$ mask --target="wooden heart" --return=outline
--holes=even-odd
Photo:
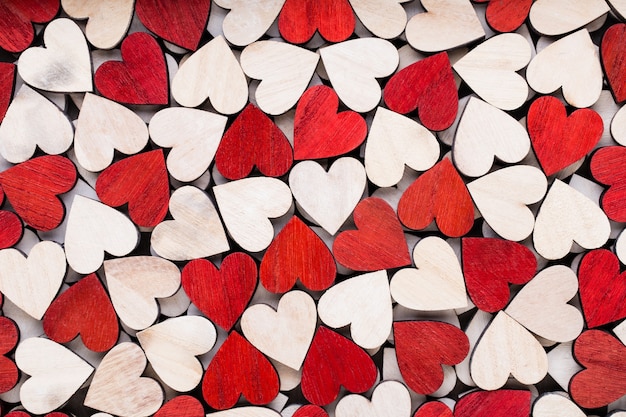
[[[116,346],[103,358],[94,375],[84,401],[84,405],[104,412],[121,416],[132,416],[136,415],[145,416],[154,414],[163,404],[164,394],[160,385],[153,379],[141,376],[147,365],[146,357],[139,346],[131,342],[125,342]]]
[[[381,416],[396,417],[410,417],[411,413],[411,398],[407,389],[402,383],[395,381],[386,381],[380,383],[374,390],[369,400],[362,396],[353,394],[343,397],[337,404],[335,411],[336,417],[345,417],[354,416],[356,412],[359,416],[367,417],[377,417]]]
[[[610,87],[616,102],[621,103],[626,100],[626,77],[623,76],[626,69],[623,58],[626,51],[624,48],[624,42],[626,39],[626,24],[621,24],[616,24],[607,29],[602,39],[601,48],[601,57],[604,70]]]
[[[369,0],[350,0],[351,5],[362,24],[371,32],[378,37],[386,39],[392,39],[401,35],[405,28],[407,23],[407,13],[400,3],[404,0],[385,0],[373,2]]]
[[[0,122],[2,122],[8,108],[11,102],[11,98],[13,94],[15,77],[16,71],[16,65],[11,63],[0,63]]]
[[[20,77],[32,87],[43,90],[57,92],[79,92],[92,91],[93,87],[92,81],[90,53],[86,40],[79,26],[70,19],[63,18],[55,20],[48,24],[44,32],[43,40],[46,48],[36,47],[29,48],[20,55],[17,65]]]
[[[286,0],[278,20],[278,27],[283,38],[290,43],[300,44],[309,41],[317,31],[327,41],[335,43],[344,41],[353,33],[355,26],[355,17],[349,2],[345,0]]]
[[[175,397],[164,404],[156,413],[153,417],[205,417],[204,407],[198,399],[189,395],[180,395]]]
[[[217,334],[215,328],[211,322],[205,318],[197,316],[182,316],[168,319],[139,332],[136,336],[145,353],[148,360],[156,373],[165,384],[179,392],[187,392],[196,387],[200,382],[204,371],[200,362],[195,356],[201,355],[209,351],[215,345]]]
[[[192,186],[183,186],[172,193],[169,204],[169,211],[174,219],[161,222],[153,229],[150,240],[152,249],[160,256],[175,261],[188,260],[211,256],[227,251],[230,247],[223,227],[216,209],[206,193]]]
[[[426,311],[454,309],[467,306],[467,297],[463,273],[457,257],[451,246],[440,237],[430,236],[419,241],[413,251],[413,261],[417,269],[413,268],[402,269],[394,274],[390,284],[391,294],[394,300],[404,307],[415,310]]]
[[[493,0],[487,5],[486,14],[486,19],[490,27],[499,32],[512,32],[518,29],[524,22],[528,16],[533,0]]]
[[[16,323],[11,319],[4,317],[0,317],[0,393],[4,393],[14,389],[20,378],[19,371],[15,363],[7,355],[16,347],[19,341],[19,329]]]
[[[527,417],[531,415],[531,391],[527,390],[513,390],[501,389],[496,391],[475,391],[461,397],[455,405],[454,412],[455,417]]]
[[[62,0],[62,6],[64,11],[71,17],[75,19],[88,19],[85,31],[86,36],[90,43],[97,48],[104,49],[110,49],[115,47],[122,39],[125,35],[131,23],[133,15],[133,8],[134,4],[133,0],[115,0],[106,4],[91,2],[86,2],[79,0]]]
[[[276,310],[265,304],[256,304],[246,309],[241,318],[241,326],[244,336],[258,349],[266,355],[295,370],[299,370],[303,363],[315,332],[317,321],[317,311],[315,303],[310,295],[302,291],[290,291],[281,297]],[[284,348],[288,345],[289,349]]]
[[[560,35],[571,32],[586,25],[609,12],[610,8],[604,0],[592,0],[585,2],[581,7],[569,8],[570,3],[566,0],[537,0],[531,8],[529,16],[531,25],[538,32],[547,36],[553,36]]]
[[[436,401],[430,401],[422,404],[416,411],[413,417],[455,417],[451,409],[447,405],[442,402]]]
[[[611,8],[611,12],[616,14],[617,16],[623,20],[624,16],[626,16],[626,3],[624,3],[624,0],[607,0],[607,2],[610,6]]]
[[[26,85],[22,85],[8,108],[4,119],[0,125],[0,155],[9,162],[16,163],[21,163],[31,158],[38,147],[47,154],[56,155],[65,152],[71,146],[73,138],[73,128],[67,117],[49,100]],[[37,114],[38,118],[33,118],[33,112]]]
[[[535,417],[585,417],[586,415],[582,410],[567,397],[559,394],[560,393],[549,393],[540,396],[533,405],[532,416]]]
[[[12,247],[22,238],[24,229],[21,219],[14,213],[9,211],[1,210],[0,213],[0,249],[4,249]]]
[[[134,256],[122,258],[112,259],[104,261],[104,269],[112,303],[121,321],[129,327],[136,330],[142,330],[152,325],[158,317],[160,310],[155,298],[165,298],[171,296],[179,289],[181,282],[181,273],[177,266],[171,262],[161,258],[149,256]]]
[[[263,4],[252,3],[242,0],[216,0],[215,3],[220,7],[231,10],[224,19],[222,24],[222,28],[225,38],[231,43],[238,46],[245,46],[251,44],[259,39],[265,34],[276,19],[286,0],[272,0],[261,3]]]
[[[328,417],[328,414],[325,409],[316,405],[307,404],[298,408],[294,414],[294,417]]]
[[[624,199],[626,195],[623,190],[623,184],[626,184],[626,170],[624,169],[626,158],[626,154],[623,150],[623,146],[609,146],[601,149],[594,153],[590,163],[591,172],[594,178],[599,182],[610,187],[603,193],[600,205],[610,220],[620,222],[626,221],[626,211],[623,204]]]
[[[56,16],[59,10],[59,0],[48,0],[44,1],[36,0],[9,0],[2,3],[3,7],[0,13],[0,31],[3,35],[0,39],[0,47],[5,50],[13,53],[20,52],[30,46],[33,41],[35,34],[33,23],[47,23]]]

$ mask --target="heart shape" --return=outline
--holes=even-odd
[[[533,236],[534,249],[546,259],[553,260],[562,258],[569,253],[574,242],[586,249],[597,249],[606,243],[610,234],[610,225],[607,217],[597,204],[572,187],[557,179],[550,188],[537,214]]]
[[[71,17],[75,19],[88,19],[85,31],[86,36],[90,43],[97,48],[104,49],[109,49],[113,48],[122,40],[130,26],[133,15],[134,0],[118,0],[105,5],[101,3],[89,2],[85,2],[81,0],[62,0],[63,10]]]
[[[180,182],[190,182],[201,176],[208,168],[214,157],[226,126],[227,118],[217,114],[197,109],[179,108],[166,108],[156,113],[152,118],[149,125],[150,137],[154,143],[161,147],[172,148],[167,157],[167,167],[170,174]]]
[[[33,23],[46,23],[53,19],[57,14],[59,9],[59,0],[47,0],[43,1],[35,0],[9,0],[2,3],[0,10],[0,47],[9,52],[15,53],[20,52],[27,48],[33,41],[35,34],[33,27]]]
[[[172,82],[171,93],[176,102],[186,107],[197,107],[209,98],[212,106],[220,113],[230,115],[238,112],[246,105],[248,98],[248,87],[246,78],[239,64],[232,51],[222,36],[217,36],[194,53],[180,66]]]
[[[626,24],[614,24],[607,29],[603,36],[601,46],[601,57],[604,70],[610,87],[616,102],[620,103],[626,100],[626,77],[623,75],[626,70],[626,64],[623,58],[626,51],[624,48],[624,42],[626,39]]]
[[[358,147],[363,141],[367,134],[367,125],[362,116],[352,111],[337,112],[340,100],[334,90],[329,87],[321,85],[312,87],[306,90],[298,102],[294,122],[294,156],[296,160],[328,158],[346,153]]]
[[[299,370],[305,358],[315,332],[317,321],[317,311],[315,303],[310,295],[302,291],[290,291],[281,297],[276,310],[264,304],[256,304],[246,309],[241,318],[241,326],[244,336],[258,349],[266,355],[295,370]],[[290,349],[284,349],[285,345],[290,345]]]
[[[359,202],[354,211],[354,222],[358,230],[350,230],[342,232],[337,236],[333,244],[333,253],[337,262],[349,269],[363,271],[374,271],[382,269],[388,269],[408,265],[411,261],[406,240],[399,221],[392,207],[382,199],[369,197]]]
[[[413,268],[405,268],[395,273],[391,281],[390,288],[393,299],[401,305],[407,308],[423,311],[432,311],[462,308],[467,306],[467,297],[463,273],[457,257],[451,246],[440,237],[430,236],[419,241],[415,246],[413,252],[413,260],[417,269]]]
[[[131,252],[139,243],[139,233],[131,221],[123,214],[101,203],[82,196],[78,194],[74,199],[68,217],[64,243],[68,263],[73,270],[82,274],[88,274],[98,270],[104,261],[105,251],[114,256],[124,256]]]
[[[156,413],[153,417],[205,417],[204,407],[198,399],[189,395],[180,395],[175,397],[163,405]]]
[[[328,414],[323,408],[316,405],[308,404],[302,406],[297,409],[293,416],[296,417],[328,417]]]
[[[20,77],[28,84],[37,89],[56,92],[81,92],[92,91],[93,86],[92,82],[90,52],[82,31],[76,23],[69,19],[61,18],[53,21],[46,26],[43,38],[46,47],[33,47],[26,50],[20,55],[17,66]]]
[[[216,324],[226,331],[230,330],[243,312],[255,291],[257,283],[257,269],[256,264],[250,256],[244,253],[237,252],[229,255],[224,258],[219,269],[210,261],[203,259],[197,259],[190,262],[183,268],[181,282],[185,292],[200,311]]]
[[[486,329],[478,341],[470,359],[471,377],[478,387],[487,390],[497,390],[506,384],[510,374],[521,383],[527,385],[534,384],[540,381],[546,376],[548,369],[548,360],[545,351],[534,336],[520,324],[504,312],[500,311]],[[524,356],[518,353],[524,351]]]
[[[608,146],[601,149],[594,153],[590,163],[591,172],[594,178],[599,182],[609,186],[602,196],[601,203],[602,208],[609,218],[614,221],[621,222],[626,221],[626,210],[624,209],[623,202],[626,197],[624,194],[623,188],[626,183],[626,171],[624,168],[624,161],[626,161],[626,154],[621,146]]]
[[[249,175],[255,166],[263,175],[271,177],[279,177],[287,173],[293,163],[293,152],[290,144],[285,135],[272,120],[253,104],[248,104],[233,122],[221,139],[215,159],[217,168],[224,177],[233,180],[241,179]]]
[[[447,405],[442,402],[438,401],[430,401],[422,404],[416,411],[413,417],[454,417],[452,411]]]
[[[159,315],[159,307],[155,298],[164,298],[172,296],[179,289],[181,282],[181,273],[177,266],[171,262],[161,258],[150,256],[133,256],[129,257],[112,259],[104,261],[104,268],[111,300],[117,314],[122,322],[132,329],[141,330],[151,326],[157,319]]]
[[[567,397],[559,394],[560,393],[547,393],[549,394],[542,395],[536,400],[533,406],[532,415],[534,417],[584,417],[587,415]]]
[[[202,382],[202,391],[203,397],[208,405],[217,410],[223,410],[232,408],[242,394],[249,403],[256,405],[262,405],[270,403],[279,394],[279,381],[277,373],[271,363],[249,342],[237,332],[232,331],[217,352],[208,366]]]
[[[557,98],[550,96],[544,96],[534,101],[528,110],[527,121],[527,127],[535,153],[543,171],[549,176],[554,174],[584,157],[588,152],[594,148],[600,139],[604,129],[602,119],[593,109],[580,109],[573,112],[568,116],[565,107]]]
[[[365,170],[361,162],[353,158],[344,157],[337,160],[329,167],[328,172],[319,164],[314,161],[303,161],[294,166],[289,175],[289,186],[294,197],[300,208],[331,235],[335,234],[351,214],[365,191],[367,180]]]
[[[402,383],[395,381],[386,381],[379,384],[372,393],[371,401],[362,396],[353,394],[343,397],[337,404],[335,411],[336,417],[346,417],[354,415],[354,410],[359,410],[359,415],[366,417],[376,417],[380,416],[397,417],[410,417],[411,411],[411,398],[407,389]],[[393,407],[389,406],[393,403]]]
[[[347,0],[286,0],[280,13],[278,21],[278,26],[281,35],[287,42],[299,44],[309,41],[317,31],[326,40],[333,43],[342,42],[352,35],[355,28],[355,18],[352,8]]]
[[[386,271],[379,271],[357,276],[338,283],[324,293],[318,303],[318,313],[321,320],[327,325],[336,329],[350,325],[350,334],[353,341],[364,349],[375,349],[384,344],[391,332],[393,316],[392,303],[389,287],[389,283]]]
[[[6,355],[12,351],[17,345],[19,341],[19,329],[14,321],[5,317],[0,317],[0,393],[4,393],[11,390],[17,383],[19,379],[19,372],[15,363],[9,358]]]
[[[486,10],[486,19],[490,27],[499,32],[512,32],[518,29],[525,21],[530,11],[533,1],[531,0],[490,0]]]
[[[161,105],[168,104],[169,99],[168,90],[168,74],[164,54],[155,38],[146,33],[136,32],[126,37],[121,46],[121,53],[122,61],[109,61],[102,63],[95,73],[94,78],[96,88],[103,96],[118,102],[128,104],[148,104]]]
[[[5,249],[0,251],[0,291],[19,308],[36,320],[40,320],[57,294],[65,276],[66,268],[65,254],[59,245],[50,241],[42,241],[33,246],[28,257],[26,257],[16,249]],[[14,279],[18,275],[20,279]]]
[[[377,38],[360,38],[346,41],[319,49],[319,51],[323,64],[332,85],[342,102],[351,109],[360,113],[365,113],[375,108],[381,100],[382,92],[379,84],[376,78],[383,78],[392,74],[397,68],[399,61],[398,51],[392,43],[386,40]]]
[[[88,390],[83,405],[108,413],[118,415],[152,415],[163,405],[164,395],[162,388],[154,379],[140,376],[145,370],[147,363],[146,356],[139,346],[131,342],[124,342],[111,349],[102,360],[95,373]]]
[[[294,215],[273,240],[266,252],[261,263],[259,274],[262,285],[269,291],[275,293],[283,293],[289,291],[296,283],[297,278],[306,287],[314,291],[320,291],[329,288],[334,282],[336,275],[336,266],[335,261],[330,251],[323,241],[301,220]]]
[[[47,310],[43,319],[43,329],[47,336],[52,340],[58,343],[69,343],[80,334],[83,344],[89,349],[96,352],[105,352],[112,348],[117,342],[119,333],[119,325],[115,311],[107,294],[96,274],[91,274],[73,285],[67,290],[57,297]]]
[[[301,388],[304,396],[310,403],[322,406],[329,404],[336,399],[342,387],[353,393],[361,393],[367,391],[374,385],[377,375],[377,369],[370,356],[352,341],[329,329],[321,326],[316,332],[303,365],[302,372]]]
[[[207,352],[214,346],[217,336],[215,328],[211,322],[204,317],[194,316],[182,316],[165,320],[137,333],[136,337],[144,351],[149,362],[160,379],[171,388],[179,392],[186,392],[195,388],[200,382],[204,371],[201,363],[195,356],[201,355]]]
[[[435,220],[440,231],[447,236],[454,237],[464,236],[472,227],[474,222],[474,207],[469,193],[465,184],[449,159],[445,158],[417,178],[403,193],[398,204],[398,216],[403,224],[410,229],[419,230],[426,228]]]
[[[144,121],[135,113],[127,108],[115,102],[88,92],[84,98],[76,125],[76,131],[74,137],[74,150],[78,164],[89,171],[98,172],[108,167],[113,162],[115,150],[127,155],[133,155],[144,149],[148,142],[148,130]]]
[[[0,122],[2,122],[6,112],[11,102],[11,98],[13,94],[15,77],[16,69],[16,65],[11,63],[0,63]]]
[[[7,211],[0,210],[0,249],[9,248],[19,242],[23,235],[23,226],[21,220],[15,213]],[[2,304],[0,299],[0,305]]]
[[[388,0],[378,1],[375,5],[367,0],[350,0],[350,3],[361,23],[373,34],[378,37],[386,39],[393,39],[401,35],[405,28],[407,23],[407,14],[401,4],[403,0]]]
[[[230,10],[222,22],[222,30],[227,40],[233,44],[239,46],[244,46],[249,45],[256,41],[266,33],[278,16],[286,0],[271,0],[263,2],[263,4],[250,3],[245,0],[216,0],[215,2],[219,7]]]
[[[453,68],[472,90],[488,103],[503,110],[515,110],[525,103],[529,93],[526,81],[517,71],[522,70],[531,60],[531,46],[525,37],[516,33],[507,33],[495,36],[477,46],[454,64]],[[504,55],[502,51],[508,51]]]
[[[417,109],[420,121],[427,129],[439,131],[446,129],[451,126],[455,119],[458,109],[458,95],[453,73],[447,53],[442,52],[416,62],[399,71],[387,82],[384,93],[384,100],[390,110],[403,114],[407,114]]]
[[[592,22],[611,10],[604,0],[590,0],[582,9],[572,9],[567,6],[571,4],[566,0],[537,0],[531,8],[529,16],[532,27],[538,32],[547,36],[553,36],[560,35],[571,32]]]
[[[172,194],[169,204],[169,210],[174,220],[167,220],[160,223],[153,229],[150,240],[152,249],[160,256],[174,261],[189,260],[215,255],[229,250],[230,246],[223,227],[216,209],[206,193],[192,186],[185,186],[177,189]]]
[[[521,244],[502,239],[492,238],[462,238],[462,254],[463,270],[468,292],[474,304],[481,310],[492,313],[501,310],[508,304],[510,293],[508,284],[522,285],[530,281],[534,276],[537,269],[537,261],[531,250]]]
[[[459,399],[455,406],[454,413],[455,417],[529,417],[531,412],[531,392],[527,390],[512,390],[503,389],[495,391],[477,391],[468,393]]]
[[[129,157],[115,163],[102,172],[98,177],[95,189],[101,201],[112,207],[128,204],[128,210],[131,220],[140,227],[154,227],[164,219],[167,213],[169,200],[169,181],[163,151],[158,149]]]

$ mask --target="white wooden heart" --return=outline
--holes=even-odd
[[[626,0],[606,0],[611,7],[611,11],[613,12],[622,19],[622,22],[626,16]]]
[[[245,0],[214,0],[217,5],[230,11],[223,20],[222,27],[224,35],[228,41],[237,46],[245,46],[254,42],[264,35],[276,19],[286,0],[266,0],[262,2],[252,2]]]
[[[412,408],[410,395],[408,390],[405,385],[397,381],[388,380],[378,384],[371,396],[371,401],[360,395],[352,394],[343,397],[337,404],[335,411],[335,417],[410,417]]]
[[[77,19],[89,19],[86,26],[85,31],[86,36],[90,43],[97,48],[104,49],[110,49],[115,47],[122,39],[125,35],[130,25],[133,16],[134,0],[110,0],[106,2],[89,1],[81,0],[62,0],[62,6],[64,11],[71,17]]]
[[[568,0],[537,0],[532,6],[530,10],[529,17],[533,29],[542,34],[548,36],[555,36],[568,33],[580,28],[590,23],[610,11],[609,7],[605,0],[586,0],[581,3],[573,3]]]
[[[563,389],[568,390],[569,388],[569,382],[574,375],[583,369],[576,361],[573,356],[573,342],[568,342],[559,344],[550,350],[547,355],[548,356],[549,366],[548,373]]]
[[[395,38],[402,34],[407,24],[407,13],[400,3],[406,2],[408,0],[350,0],[350,3],[355,13],[366,28],[376,36],[380,38],[389,39]]]
[[[539,396],[533,404],[532,413],[532,417],[585,417],[586,415],[575,403],[571,401],[565,393],[561,394],[561,393],[552,392]]]
[[[610,129],[610,133],[613,139],[620,145],[625,146],[626,144],[626,106],[622,106],[615,114],[611,121]]]
[[[281,414],[271,408],[254,406],[244,406],[242,407],[237,407],[226,410],[219,411],[211,413],[210,414],[211,417],[281,417]]]
[[[391,294],[394,300],[406,308],[423,311],[434,311],[461,308],[467,306],[468,302],[463,274],[459,261],[452,247],[444,240],[435,236],[429,236],[419,241],[413,251],[413,260],[416,268],[404,268],[395,273],[390,284]]]

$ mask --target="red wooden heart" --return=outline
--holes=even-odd
[[[329,404],[336,399],[342,386],[348,391],[354,393],[361,393],[367,391],[374,385],[377,375],[377,369],[370,356],[352,341],[325,327],[320,327],[314,337],[303,365],[301,385],[303,395],[311,403],[322,406]]]
[[[367,134],[367,125],[362,116],[352,111],[337,112],[339,103],[338,97],[334,90],[326,86],[314,86],[305,91],[297,105],[294,123],[294,155],[296,160],[326,158],[344,154],[358,147],[364,140]]]
[[[4,356],[15,348],[19,340],[19,331],[17,325],[11,319],[4,317],[0,317],[0,393],[4,393],[12,389],[17,384],[19,377],[19,372],[17,367],[13,361],[5,356]]]
[[[531,410],[531,395],[530,391],[518,390],[497,390],[495,391],[475,391],[461,397],[455,406],[454,413],[455,417],[529,417]]]
[[[205,417],[205,412],[203,407],[199,400],[194,397],[187,395],[182,395],[173,398],[161,407],[153,417]]]
[[[422,394],[430,394],[439,389],[445,378],[441,364],[455,365],[464,360],[469,351],[469,341],[465,333],[456,327],[447,323],[431,321],[408,321],[404,322],[395,322],[393,326],[396,354],[399,368],[404,380],[413,391]]]
[[[283,38],[289,42],[298,44],[307,42],[311,39],[317,30],[323,38],[330,42],[341,42],[349,38],[355,30],[355,17],[350,3],[346,0],[287,0],[282,8],[278,21],[278,28]]]
[[[456,85],[447,53],[442,52],[414,63],[396,73],[388,82],[384,90],[384,101],[391,110],[402,114],[406,114],[418,109],[419,118],[422,124],[429,129],[437,131],[443,130],[451,126],[455,119],[458,109],[458,97]]]
[[[182,272],[182,287],[193,303],[211,320],[216,324],[227,331],[231,329],[243,312],[254,292],[257,284],[257,266],[253,259],[245,253],[238,252],[231,254],[224,258],[219,269],[210,261],[203,259],[193,260],[186,265]]]
[[[176,45],[189,50],[196,50],[202,35],[207,25],[211,3],[210,0],[188,0],[184,1],[172,0],[137,0],[135,8],[138,17],[147,28],[158,36]]]
[[[58,343],[68,343],[74,339],[80,334],[82,341],[87,348],[96,352],[105,352],[114,346],[117,341],[119,333],[119,326],[115,310],[104,288],[95,274],[90,274],[79,281],[57,297],[47,310],[43,319],[43,329],[47,336],[52,340]]]
[[[147,104],[162,105],[168,103],[168,74],[164,54],[156,40],[151,35],[141,32],[130,34],[123,42],[121,48],[122,62],[116,61],[108,61],[104,63],[97,69],[94,78],[96,88],[102,95],[117,102],[129,104]]]
[[[23,232],[23,226],[21,220],[15,213],[2,210],[0,213],[0,249],[8,248],[16,244],[21,239]]]
[[[169,197],[169,181],[163,151],[160,149],[138,154],[121,160],[108,167],[99,176],[96,182],[96,191],[101,201],[112,207],[117,207],[127,203],[130,217],[137,226],[148,227],[154,227],[164,219],[168,211]]]
[[[486,11],[486,19],[488,24],[495,30],[499,32],[512,32],[518,29],[524,22],[528,16],[533,0],[491,0],[488,5]]]
[[[2,122],[7,110],[10,103],[14,87],[15,76],[15,72],[16,66],[10,63],[0,63],[0,122]],[[2,32],[0,31],[0,37]],[[0,4],[0,8],[2,7]]]
[[[528,282],[534,277],[537,267],[537,260],[531,251],[525,246],[519,243],[495,238],[462,238],[462,262],[467,290],[474,304],[480,309],[487,312],[495,312],[503,309],[509,301],[510,293],[508,284],[522,285]]]
[[[588,252],[581,260],[578,271],[579,288],[581,303],[586,322],[589,328],[597,327],[626,317],[626,304],[624,300],[626,296],[626,272],[620,273],[620,266],[618,258],[609,250],[599,249]]]
[[[569,388],[570,395],[575,402],[584,408],[595,408],[604,406],[618,399],[626,394],[626,347],[616,338],[610,334],[599,330],[590,330],[581,334],[574,343],[574,355],[577,361],[585,368],[572,377]]]
[[[335,261],[327,246],[312,230],[297,217],[293,216],[271,243],[266,252],[261,263],[259,272],[261,283],[268,291],[276,293],[284,293],[291,289],[299,278],[304,286],[314,291],[321,291],[327,289],[333,284],[336,274],[336,266]]]
[[[427,402],[421,405],[416,411],[413,417],[454,417],[451,409],[445,404],[436,400],[431,402]]]
[[[65,208],[57,195],[65,193],[73,188],[77,179],[76,169],[73,163],[68,159],[60,156],[46,155],[29,160],[12,167],[5,171],[0,173],[0,185],[12,206],[23,221],[38,230],[48,231],[57,227],[63,219],[65,214]]]
[[[610,87],[616,102],[620,103],[626,100],[626,24],[621,23],[610,26],[606,31],[603,36],[600,49],[603,66]]]
[[[626,222],[626,148],[619,146],[610,146],[602,148],[595,153],[592,158],[590,164],[591,173],[597,181],[610,187],[602,196],[601,204],[604,211],[611,220],[619,222]]]
[[[390,205],[380,198],[367,198],[359,202],[353,213],[354,222],[358,230],[352,230],[341,232],[336,238],[333,244],[333,252],[337,261],[342,265],[352,270],[365,271],[373,271],[410,265],[411,261],[407,243],[401,226],[393,209]]]
[[[268,359],[237,332],[233,331],[224,342],[209,365],[203,378],[202,387],[203,396],[208,405],[215,409],[222,410],[233,407],[239,399],[242,394],[248,402],[254,405],[263,405],[269,403],[279,394],[279,381],[277,373]]]
[[[435,220],[440,231],[444,234],[451,237],[458,237],[466,234],[472,228],[474,221],[474,208],[472,200],[465,184],[449,159],[445,158],[419,177],[405,190],[398,204],[398,215],[403,224],[407,227],[416,230],[420,230],[427,227]]]
[[[272,120],[253,104],[249,104],[237,117],[221,139],[215,158],[217,169],[225,177],[234,181],[248,176],[255,165],[264,176],[277,177],[284,175],[292,165],[293,159],[293,153],[290,143],[284,134]]]
[[[582,158],[595,146],[601,137],[604,127],[602,119],[598,113],[590,109],[580,109],[573,112],[568,116],[564,105],[560,100],[552,96],[544,96],[534,101],[530,107],[527,116],[527,127],[536,156],[543,170],[547,176],[552,175]]]
[[[296,410],[292,417],[328,417],[328,413],[322,408],[316,405],[309,404],[302,406]]]
[[[0,4],[0,48],[13,53],[20,52],[29,47],[33,40],[35,34],[32,23],[44,23],[48,22],[54,18],[59,10],[60,4],[60,0],[3,0]]]

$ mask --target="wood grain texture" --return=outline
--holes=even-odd
[[[371,400],[359,395],[348,395],[342,398],[337,404],[334,414],[338,417],[364,416],[362,417],[385,416],[409,416],[411,411],[411,398],[408,390],[403,383],[391,380],[379,383],[374,390],[371,396]]]
[[[307,404],[298,408],[294,414],[294,417],[328,417],[327,412],[323,408],[316,405],[311,404]]]
[[[17,383],[19,379],[19,371],[15,363],[7,355],[17,346],[19,339],[19,329],[14,321],[6,317],[0,317],[0,393],[4,393],[12,389]]]
[[[290,43],[300,44],[309,41],[317,31],[326,40],[333,43],[345,41],[353,33],[355,26],[355,18],[352,8],[347,0],[287,0],[282,8],[278,21],[278,27],[283,38]]]
[[[407,14],[401,4],[403,0],[385,0],[381,1],[373,0],[350,0],[350,3],[355,13],[366,28],[376,36],[385,39],[391,39],[401,35],[406,26],[407,20]]]
[[[609,186],[602,196],[601,202],[601,206],[604,211],[611,220],[619,222],[626,222],[626,209],[623,202],[626,198],[626,153],[621,146],[609,146],[601,149],[594,153],[590,163],[591,172],[594,178],[599,182]]]
[[[68,343],[80,335],[83,344],[89,349],[96,352],[106,352],[116,344],[119,334],[119,325],[115,310],[104,288],[96,274],[90,274],[79,281],[57,297],[47,310],[43,318],[43,328],[47,336],[52,340],[58,343]]]
[[[216,0],[215,2],[218,6],[231,10],[224,19],[222,26],[225,38],[234,45],[241,46],[245,46],[253,43],[263,36],[274,22],[278,16],[286,0],[272,0],[261,2],[255,2],[251,3],[245,0]]]
[[[0,122],[2,122],[5,116],[7,110],[11,101],[11,98],[13,94],[16,70],[15,64],[9,63],[0,63]]]
[[[518,29],[524,22],[528,16],[532,4],[532,0],[524,0],[520,1],[516,0],[491,0],[487,6],[486,13],[486,20],[490,27],[499,32],[512,32]]]
[[[531,409],[531,392],[527,390],[510,390],[505,389],[494,391],[478,391],[470,393],[460,398],[455,406],[454,413],[456,417],[529,417]]]
[[[336,266],[335,261],[329,249],[324,243],[300,218],[293,216],[277,235],[268,248],[261,262],[259,273],[262,285],[269,291],[275,293],[283,293],[289,291],[295,284],[298,279],[305,287],[315,291],[320,291],[329,288],[334,282],[336,275]]]
[[[71,17],[77,19],[88,19],[85,31],[86,36],[90,43],[98,48],[105,49],[110,49],[119,44],[129,28],[133,16],[134,4],[134,0],[118,0],[110,1],[105,4],[97,2],[87,2],[80,0],[62,0],[62,6],[64,11]]]
[[[156,412],[155,417],[204,417],[205,415],[204,408],[200,401],[194,397],[189,395],[180,395],[175,397],[167,402]]]
[[[22,238],[24,229],[21,219],[14,213],[9,211],[1,210],[0,213],[0,249],[8,248],[16,244]]]
[[[541,34],[549,36],[556,36],[571,32],[588,24],[603,15],[607,13],[610,9],[607,3],[602,0],[591,0],[575,7],[566,0],[539,0],[531,7],[529,16],[532,27]]]
[[[53,19],[59,9],[59,0],[46,0],[42,1],[34,0],[10,0],[3,2],[0,6],[0,48],[13,53],[20,52],[26,49],[32,43],[35,33],[32,23],[45,23]]]
[[[422,404],[416,411],[412,417],[454,417],[452,410],[448,406],[442,402],[438,401],[430,401]]]
[[[549,393],[542,395],[534,402],[532,412],[533,416],[540,417],[545,417],[552,416],[557,417],[562,416],[581,417],[585,417],[586,415],[583,411],[566,396],[555,393]]]
[[[610,87],[616,102],[621,103],[626,100],[626,77],[623,75],[626,70],[626,49],[624,49],[624,43],[626,40],[626,24],[620,23],[612,26],[604,33],[601,44],[601,57],[604,70]]]

